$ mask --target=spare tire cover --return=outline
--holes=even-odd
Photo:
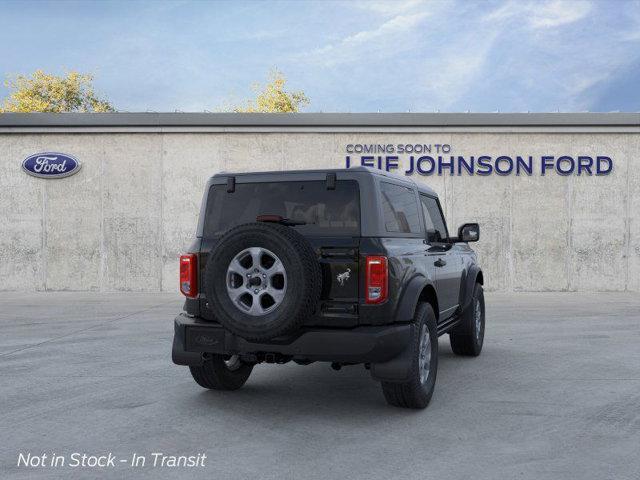
[[[322,279],[320,266],[312,247],[306,239],[290,227],[269,223],[250,223],[233,228],[222,237],[209,255],[204,274],[204,289],[215,318],[230,331],[250,341],[264,341],[291,332],[300,326],[304,320],[313,314],[320,297]]]

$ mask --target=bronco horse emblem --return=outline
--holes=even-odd
[[[349,280],[351,271],[349,267],[346,271],[337,275],[336,278],[340,286],[344,286],[345,281]]]

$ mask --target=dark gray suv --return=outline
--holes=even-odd
[[[195,240],[180,261],[180,290],[186,297],[184,312],[176,317],[172,356],[175,364],[188,365],[195,381],[204,388],[230,390],[241,388],[257,363],[285,363],[291,361],[304,365],[317,361],[329,362],[336,370],[345,365],[363,364],[381,384],[386,400],[392,405],[424,409],[432,396],[437,372],[439,336],[448,332],[453,351],[458,355],[478,356],[483,346],[485,315],[482,272],[468,243],[479,240],[479,224],[462,224],[454,238],[449,234],[436,193],[405,178],[362,167],[349,169],[226,174],[213,175],[206,187]]]

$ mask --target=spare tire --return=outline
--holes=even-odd
[[[319,299],[322,283],[320,266],[312,247],[304,237],[289,227],[272,223],[250,223],[233,228],[222,237],[209,256],[204,273],[204,289],[216,320],[230,331],[250,341],[265,341],[293,331],[301,325],[304,320],[313,314]]]

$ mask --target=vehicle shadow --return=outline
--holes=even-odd
[[[204,391],[192,400],[202,408],[213,408],[232,413],[237,413],[249,410],[258,416],[278,417],[285,416],[289,422],[299,416],[306,417],[310,414],[321,416],[328,415],[332,417],[361,415],[388,409],[380,388],[379,383],[372,381],[370,374],[361,365],[344,367],[340,372],[333,371],[327,363],[317,363],[308,366],[288,365],[260,365],[255,368],[252,376],[243,388],[235,392]]]
[[[343,367],[340,371],[333,371],[327,363],[316,363],[305,367],[293,364],[281,365],[258,365],[245,386],[233,392],[203,390],[184,403],[183,408],[214,411],[227,415],[246,415],[262,423],[266,417],[276,422],[280,418],[289,423],[301,419],[307,423],[312,416],[318,419],[347,420],[352,425],[359,422],[369,423],[377,418],[387,419],[391,416],[407,417],[426,412],[434,412],[446,406],[438,394],[438,385],[428,410],[416,410],[396,408],[386,404],[379,382],[373,381],[369,372],[360,365]],[[468,367],[467,360],[454,355],[448,346],[441,341],[439,359],[439,373],[445,371],[447,377],[456,375],[458,370]],[[384,416],[375,415],[384,412]]]

